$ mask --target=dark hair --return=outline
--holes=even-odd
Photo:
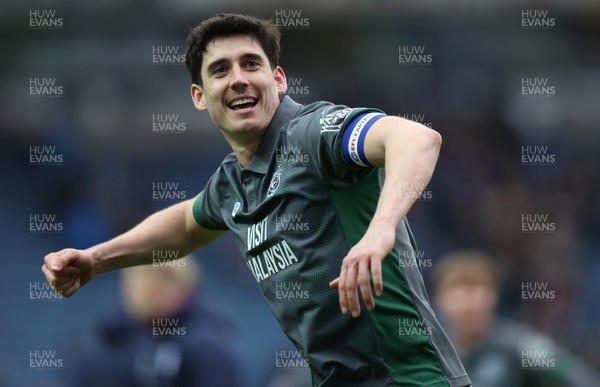
[[[201,84],[201,79],[200,72],[204,53],[209,42],[221,37],[226,37],[236,35],[249,35],[256,39],[268,58],[272,69],[278,65],[280,50],[280,39],[281,35],[276,26],[270,21],[258,19],[252,16],[236,14],[230,14],[220,13],[215,16],[205,20],[200,24],[192,29],[188,37],[188,45],[185,58],[185,63],[187,68],[190,73],[193,83]]]

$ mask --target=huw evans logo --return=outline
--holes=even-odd
[[[399,195],[401,199],[405,199],[421,201],[431,201],[433,196],[431,190],[426,190],[427,183],[423,182],[401,182],[399,188]]]
[[[304,97],[309,97],[310,89],[308,85],[303,84],[303,77],[287,77],[287,87],[286,94],[293,98],[297,99]]]
[[[309,222],[303,219],[303,214],[299,213],[297,214],[288,214],[276,215],[276,221],[275,226],[277,231],[288,233],[306,233],[310,231],[310,227]]]
[[[521,287],[521,299],[524,301],[550,301],[555,300],[556,296],[555,290],[549,289],[548,282],[522,282]]]
[[[303,17],[302,10],[280,10],[275,10],[275,25],[280,29],[308,29],[310,26],[310,21],[308,17]]]
[[[64,364],[63,359],[58,357],[56,350],[29,350],[29,368],[36,370],[53,370],[62,369]]]
[[[523,369],[545,370],[552,369],[556,367],[556,359],[550,356],[548,350],[534,349],[530,349],[528,350],[522,350],[521,360],[522,359],[521,365]]]
[[[187,268],[187,263],[186,258],[180,258],[180,251],[176,250],[152,250],[152,267],[159,268]]]
[[[522,165],[545,166],[554,165],[556,161],[556,155],[550,152],[548,146],[531,146],[527,145],[521,147],[521,161]]]
[[[521,12],[521,25],[522,29],[531,30],[535,30],[554,29],[556,25],[556,21],[554,17],[550,17],[548,9],[542,10],[527,10],[523,9]]]
[[[275,148],[276,156],[276,163],[281,164],[283,163],[296,164],[308,163],[310,161],[310,157],[308,153],[303,152],[302,146],[279,146]]]
[[[398,51],[399,55],[399,65],[432,65],[432,54],[427,53],[425,45],[399,45]]]
[[[34,214],[30,214],[29,219],[29,229],[30,233],[35,234],[58,234],[62,233],[64,228],[63,223],[58,221],[56,214],[42,213],[36,213]]]
[[[30,77],[29,80],[29,93],[30,97],[63,97],[63,86],[59,85],[55,77]]]
[[[275,282],[275,295],[276,299],[281,300],[286,300],[309,299],[309,291],[305,289],[302,289],[302,282]]]
[[[30,165],[36,165],[53,166],[62,165],[64,160],[63,154],[57,153],[57,146],[37,145],[33,145],[29,147],[29,161]]]
[[[425,252],[424,250],[400,250],[398,253],[399,264],[402,269],[407,268],[416,267],[424,269],[432,267],[432,258],[424,258]]]
[[[526,97],[544,97],[546,98],[555,96],[556,92],[556,87],[550,83],[548,77],[521,77],[521,94]]]
[[[432,128],[432,124],[431,122],[427,122],[426,119],[425,114],[417,113],[406,113],[404,114],[399,114],[399,117],[412,121],[419,123],[431,129]]]
[[[398,323],[399,331],[399,336],[403,337],[428,336],[432,336],[432,328],[427,326],[422,319],[406,318],[399,318],[399,325]]]
[[[187,327],[180,324],[180,318],[154,318],[152,321],[152,334],[154,337],[167,338],[181,338],[186,336],[187,332]]]
[[[180,119],[179,114],[159,113],[152,115],[152,129],[153,133],[166,134],[181,134],[187,132],[187,126],[186,122],[181,122]]]
[[[308,362],[300,351],[296,350],[276,350],[275,355],[275,364],[276,368],[290,369],[301,368],[308,368]]]
[[[41,282],[30,282],[29,287],[29,301],[59,301],[63,299],[62,292],[57,292],[48,282],[45,281]]]
[[[185,63],[185,53],[180,53],[180,47],[176,45],[156,45],[152,47],[152,63],[155,65],[180,65]]]
[[[29,25],[30,29],[60,29],[64,26],[63,17],[58,17],[55,9],[29,9]]]
[[[521,216],[521,229],[522,233],[537,233],[541,234],[548,233],[552,233],[556,231],[556,223],[549,221],[549,217],[548,214],[536,213],[522,213]]]
[[[158,181],[152,183],[152,197],[153,201],[159,202],[163,202],[178,201],[187,199],[187,194],[186,190],[182,190],[179,186],[179,182],[167,182],[169,181],[162,182]]]

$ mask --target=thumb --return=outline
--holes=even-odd
[[[54,259],[51,260],[50,268],[53,272],[57,273],[62,271],[78,258],[78,254],[76,250],[72,249],[66,249],[54,254]]]
[[[329,283],[329,287],[336,289],[338,288],[339,282],[339,277],[335,279]]]

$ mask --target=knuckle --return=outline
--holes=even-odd
[[[355,263],[358,259],[358,257],[356,253],[351,252],[344,258],[344,262],[345,261],[349,263]]]

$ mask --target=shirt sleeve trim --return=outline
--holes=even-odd
[[[193,216],[195,220],[200,226],[209,230],[221,230],[221,227],[217,227],[209,222],[202,214],[201,207],[202,199],[204,195],[204,190],[195,200],[192,208]]]

